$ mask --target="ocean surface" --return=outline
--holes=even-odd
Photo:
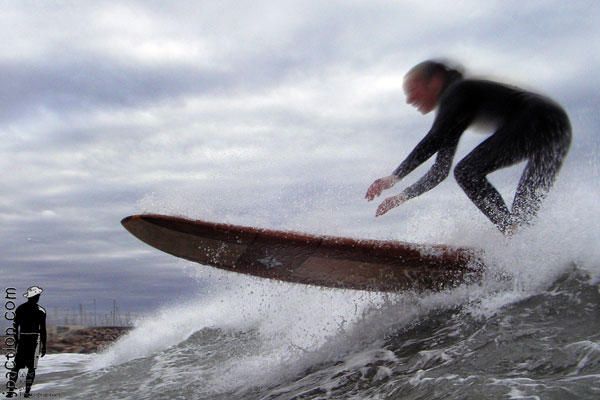
[[[358,220],[355,231],[336,230],[330,218],[323,227],[320,218],[304,219],[298,227],[315,224],[304,230],[312,232],[327,231],[348,236],[378,238],[404,238],[415,243],[444,243],[481,248],[486,268],[481,281],[440,292],[402,292],[389,294],[320,288],[280,282],[230,273],[180,260],[190,277],[203,283],[196,293],[186,293],[185,300],[168,305],[136,321],[134,329],[102,352],[90,355],[70,354],[49,355],[40,360],[33,392],[45,398],[76,399],[485,399],[600,399],[600,236],[597,197],[579,183],[556,195],[543,211],[537,224],[506,240],[500,234],[469,207],[454,207],[450,217],[443,208],[418,215],[402,224],[391,218],[380,222],[378,234],[364,228]],[[256,223],[249,219],[239,224],[284,228],[268,221]],[[164,212],[178,213],[176,206]]]
[[[600,288],[596,265],[576,260],[567,262],[547,252],[548,258],[522,258],[523,245],[507,242],[497,255],[490,251],[488,271],[482,282],[439,293],[410,293],[384,294],[326,289],[281,283],[200,268],[198,274],[210,273],[218,287],[180,304],[167,307],[137,322],[135,329],[102,353],[89,355],[69,354],[49,355],[41,359],[33,392],[46,398],[77,399],[492,399],[600,399]],[[494,262],[494,258],[503,252],[512,254],[503,261]],[[509,266],[517,259],[523,260],[519,267]],[[545,268],[530,268],[534,260]]]

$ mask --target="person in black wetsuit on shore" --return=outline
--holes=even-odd
[[[376,216],[383,215],[391,209],[433,188],[448,177],[461,134],[472,124],[482,122],[495,124],[495,132],[458,163],[454,170],[455,179],[471,200],[496,226],[504,235],[511,235],[520,227],[530,223],[540,207],[541,201],[552,186],[570,146],[571,130],[569,119],[561,107],[546,97],[492,81],[468,79],[463,78],[462,72],[438,61],[425,61],[412,68],[405,76],[404,86],[407,102],[425,114],[438,107],[437,114],[431,129],[401,164],[388,176],[376,180],[368,189],[366,198],[370,201],[395,184],[432,156],[437,153],[433,166],[420,180],[397,195],[385,199],[378,207]],[[511,210],[506,205],[501,195],[485,177],[492,172],[525,160],[527,164],[519,182]]]
[[[38,304],[39,299],[43,289],[36,286],[29,287],[23,296],[28,298],[27,302],[20,305],[15,312],[14,324],[15,339],[17,350],[14,362],[14,368],[8,373],[9,381],[7,385],[8,391],[7,397],[13,397],[16,393],[14,391],[18,377],[19,370],[27,367],[26,386],[24,397],[31,397],[30,392],[35,376],[35,372],[39,355],[44,356],[46,352],[46,310]]]

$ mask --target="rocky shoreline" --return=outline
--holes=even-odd
[[[130,331],[132,327],[54,327],[48,329],[47,344],[47,354],[64,353],[95,353],[101,351],[122,336]],[[3,354],[10,350],[6,345],[5,336],[3,336],[0,345]]]

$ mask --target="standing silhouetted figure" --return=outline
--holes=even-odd
[[[23,296],[27,297],[28,301],[20,305],[15,312],[14,324],[15,340],[17,348],[15,359],[15,365],[9,374],[8,393],[7,397],[11,397],[16,394],[14,391],[18,377],[19,370],[27,367],[26,386],[24,397],[31,397],[30,392],[35,376],[35,370],[37,366],[38,358],[44,356],[46,352],[46,310],[38,304],[39,299],[43,289],[36,286],[31,286]]]

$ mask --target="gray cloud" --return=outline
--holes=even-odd
[[[446,56],[462,61],[470,72],[496,77],[544,92],[562,103],[570,113],[577,138],[563,175],[570,177],[595,159],[598,148],[599,55],[590,48],[600,37],[597,25],[600,9],[595,2],[452,2],[328,2],[280,1],[238,2],[165,2],[159,1],[89,2],[44,5],[22,2],[7,4],[0,19],[0,32],[6,40],[0,56],[0,170],[5,171],[0,206],[0,273],[19,286],[27,286],[32,276],[53,289],[47,301],[54,305],[76,303],[92,296],[119,299],[129,307],[153,308],[179,290],[194,290],[180,263],[154,251],[129,236],[118,223],[125,215],[141,211],[167,212],[223,221],[334,234],[423,240],[429,233],[418,233],[423,221],[440,218],[438,240],[452,236],[454,224],[447,215],[478,221],[479,213],[467,204],[451,178],[432,193],[407,205],[403,211],[387,219],[373,219],[374,205],[363,202],[364,191],[371,180],[391,171],[427,131],[432,117],[423,118],[403,103],[402,75],[411,65],[427,57]],[[467,134],[460,145],[463,155],[483,137]],[[518,170],[509,171],[499,179],[509,193]]]

